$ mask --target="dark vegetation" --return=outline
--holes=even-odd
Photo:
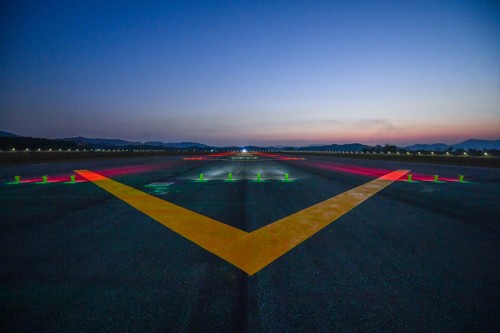
[[[52,151],[76,150],[99,151],[119,151],[159,150],[169,152],[189,152],[206,151],[210,150],[208,146],[203,147],[197,146],[187,146],[180,148],[174,147],[156,146],[144,144],[135,144],[115,145],[111,143],[100,142],[94,143],[75,141],[67,139],[53,139],[26,137],[21,137],[0,137],[0,150],[5,151],[27,151],[48,151],[49,149]]]
[[[18,150],[39,150],[37,149],[46,150],[50,150],[48,149],[56,150],[60,149],[64,150],[73,149],[73,150],[79,148],[77,144],[73,142],[60,139],[33,138],[31,137],[0,137],[0,149],[4,151],[9,151],[13,149]]]

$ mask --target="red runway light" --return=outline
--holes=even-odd
[[[116,176],[134,174],[145,173],[158,170],[163,169],[172,164],[169,163],[161,163],[163,164],[147,165],[142,165],[128,166],[112,168],[108,169],[98,170],[96,171],[107,177],[112,176]]]
[[[312,167],[321,169],[326,170],[336,171],[348,173],[368,176],[375,177],[381,176],[392,171],[387,169],[382,169],[363,167],[350,165],[336,164],[329,163],[325,162],[311,162],[309,161],[304,163]]]
[[[201,157],[185,157],[184,160],[205,160],[205,158]]]
[[[304,158],[302,157],[281,157],[280,160],[304,160]]]
[[[325,162],[312,162],[308,161],[303,163],[312,167],[321,169],[326,170],[336,171],[373,177],[378,177],[382,175],[387,174],[391,170],[384,169],[372,168],[356,166],[348,165],[336,164]],[[433,174],[423,174],[410,172],[412,176],[412,181],[434,182]],[[445,177],[439,176],[439,182],[456,182],[459,180],[457,178],[449,177]],[[397,180],[406,182],[408,180],[406,178],[402,178]]]
[[[434,178],[433,175],[422,174],[416,173],[411,173],[412,175],[412,180],[415,181],[430,182],[434,182]],[[446,177],[439,176],[439,181],[442,182],[457,182],[458,180],[458,178]]]
[[[48,174],[47,181],[46,183],[61,183],[68,182],[71,180],[69,176],[73,174],[61,175],[52,175]],[[22,184],[37,183],[41,183],[43,180],[41,176],[39,177],[23,179],[18,183]],[[75,180],[77,182],[87,182],[87,180],[80,176],[76,175]]]

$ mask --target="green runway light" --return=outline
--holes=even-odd
[[[227,182],[234,182],[235,180],[233,179],[233,175],[232,173],[228,173],[228,176],[226,180],[224,181]]]
[[[408,179],[407,180],[408,182],[412,182],[412,175],[410,174],[408,174]]]
[[[205,174],[201,173],[200,172],[198,180],[195,181],[200,182],[206,182],[205,178],[204,180],[204,175]]]
[[[37,182],[37,184],[46,184],[48,180],[48,176],[47,175],[43,175],[45,176],[42,176],[42,180],[41,182]]]
[[[439,180],[439,177],[436,173],[433,177],[433,181],[436,182],[440,181]]]
[[[284,174],[284,179],[281,181],[286,182],[291,182],[293,181],[289,179],[289,174],[287,173]]]
[[[69,182],[65,182],[65,184],[72,184],[76,183],[75,175],[70,175],[70,180]]]
[[[253,181],[256,182],[265,182],[265,180],[262,180],[260,171],[258,174],[257,172],[257,176],[255,180]]]
[[[7,184],[20,184],[21,180],[21,176],[17,175],[19,176],[15,176],[14,179],[14,181],[12,182],[7,182]]]
[[[464,175],[460,175],[458,176],[458,180],[461,184],[462,183],[464,179]]]

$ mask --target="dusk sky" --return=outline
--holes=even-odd
[[[298,145],[360,142],[366,144],[456,143],[470,138],[500,139],[500,6],[498,1],[246,1],[231,4],[217,1],[122,1],[101,3],[90,1],[4,1],[0,7],[0,129],[21,135],[52,138],[78,136],[125,139],[135,141],[157,140],[167,142],[194,141],[216,145]]]

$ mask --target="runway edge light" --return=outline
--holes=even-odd
[[[262,180],[261,177],[261,173],[259,173],[261,172],[257,173],[257,177],[256,181],[259,182],[263,181]]]
[[[224,181],[229,182],[234,182],[235,180],[233,179],[233,175],[232,173],[228,173],[227,179]]]
[[[40,182],[35,183],[37,184],[47,184],[48,180],[48,176],[47,175],[43,175],[45,176],[42,176],[42,181]]]
[[[283,182],[289,182],[292,180],[289,179],[289,175],[290,174],[286,173],[285,172]]]
[[[75,175],[70,175],[70,181],[64,183],[69,184],[75,184],[76,182]]]
[[[464,178],[464,175],[459,175],[458,178],[458,180],[460,183],[463,182]]]
[[[204,173],[200,173],[199,176],[199,178],[195,181],[200,182],[206,182],[206,180],[204,178]]]
[[[14,176],[14,180],[13,182],[9,182],[6,184],[20,184],[21,180],[21,176],[17,175],[19,176]]]
[[[435,174],[433,177],[433,181],[435,182],[438,182],[439,180],[439,175]]]

